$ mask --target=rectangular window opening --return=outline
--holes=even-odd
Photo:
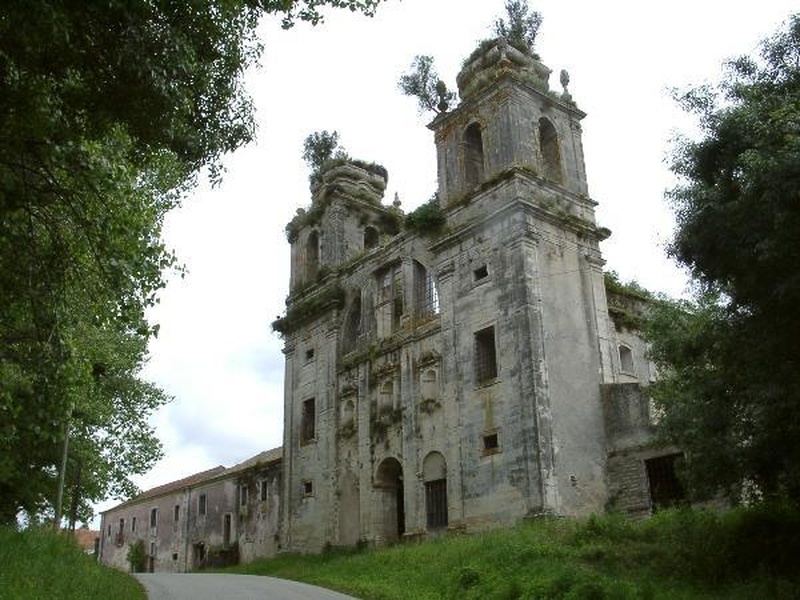
[[[267,480],[265,479],[260,481],[260,499],[262,502],[267,500],[268,498],[268,489]]]
[[[134,516],[131,521],[131,532],[134,533],[136,532],[137,518]]]
[[[247,483],[240,486],[240,506],[246,506],[248,502],[249,490]]]
[[[473,270],[474,281],[479,281],[484,279],[488,277],[488,269],[487,265],[483,265]]]
[[[475,355],[475,376],[477,384],[482,384],[490,382],[497,377],[497,364],[494,331],[494,327],[491,326],[474,333]]]
[[[180,515],[180,506],[175,504],[174,509],[174,520],[175,522],[179,521]]]
[[[158,513],[158,509],[156,508],[152,508],[150,514],[150,528],[154,529],[157,527]]]
[[[494,433],[487,434],[483,436],[483,450],[484,454],[492,454],[498,452],[500,447],[499,444],[499,437],[497,432],[492,432]]]
[[[649,484],[650,497],[653,509],[657,510],[678,505],[686,501],[686,494],[683,486],[677,475],[675,467],[677,461],[683,454],[676,453],[644,460]]]
[[[303,495],[305,496],[309,496],[313,495],[313,482],[309,480],[307,480],[303,482]]]
[[[310,362],[314,359],[315,353],[315,352],[314,348],[310,348],[306,350],[305,354],[305,358],[306,362]]]
[[[207,503],[206,494],[202,493],[198,498],[198,515],[206,515],[206,507]]]
[[[302,407],[301,426],[300,439],[301,443],[307,443],[313,441],[316,435],[315,428],[315,398],[304,400]]]

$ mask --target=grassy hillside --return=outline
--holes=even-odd
[[[90,556],[84,554],[72,538],[65,535],[58,535],[49,530],[32,529],[21,532],[6,528],[0,528],[0,600],[106,600],[110,598],[117,600],[144,600],[146,596],[143,589],[137,581],[127,574],[100,565]]]
[[[706,512],[666,511],[647,521],[632,523],[619,516],[595,517],[582,521],[548,519],[526,523],[514,529],[473,536],[452,536],[420,544],[405,544],[382,550],[347,551],[337,549],[318,556],[288,556],[237,567],[233,571],[285,577],[334,588],[366,600],[435,599],[515,600],[520,599],[632,599],[781,599],[800,598],[800,514],[785,509],[759,511],[736,510],[721,516]]]

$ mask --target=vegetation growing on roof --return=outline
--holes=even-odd
[[[272,324],[272,330],[284,336],[294,331],[301,325],[331,309],[339,309],[344,305],[345,297],[345,291],[337,282],[324,288],[318,293],[308,298],[293,303],[287,310],[286,315],[275,320]]]
[[[446,222],[446,218],[439,204],[438,195],[435,194],[430,200],[420,206],[405,217],[404,224],[406,229],[420,235],[433,235],[439,233],[443,229]]]

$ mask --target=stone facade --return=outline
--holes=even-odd
[[[130,546],[140,540],[144,545],[147,571],[168,572],[185,572],[208,566],[250,561],[257,557],[272,557],[279,549],[279,506],[282,483],[281,466],[281,448],[261,453],[231,468],[220,466],[150,490],[103,513],[101,521],[100,559],[103,563],[125,570],[130,568],[127,558]]]
[[[315,174],[310,209],[300,211],[286,229],[291,245],[291,288],[286,315],[273,324],[285,339],[284,444],[282,458],[274,451],[228,470],[220,468],[151,491],[104,514],[101,556],[105,562],[124,567],[128,541],[136,535],[148,543],[152,570],[193,570],[211,557],[246,561],[279,551],[316,552],[328,545],[376,544],[511,525],[527,517],[548,514],[579,516],[614,508],[639,516],[678,498],[673,464],[677,451],[653,444],[647,384],[656,376],[636,327],[649,300],[618,285],[610,287],[598,243],[610,234],[595,222],[595,203],[588,194],[581,138],[582,114],[568,93],[549,90],[547,66],[511,47],[501,38],[477,51],[458,76],[461,104],[431,122],[437,151],[439,186],[435,200],[405,218],[397,203],[383,204],[387,175],[381,166],[348,160],[332,161]],[[206,498],[206,516],[198,516],[200,493]],[[146,527],[153,510],[157,512],[155,527]],[[135,517],[141,530],[129,532]]]
[[[373,165],[349,163],[324,170],[312,187],[312,205],[287,226],[291,244],[291,288],[286,316],[275,323],[285,340],[283,540],[292,551],[317,551],[327,544],[384,543],[451,530],[472,531],[507,525],[538,514],[583,515],[604,510],[612,499],[628,502],[635,512],[650,506],[647,477],[621,484],[612,479],[643,472],[645,458],[622,446],[609,420],[624,388],[646,407],[644,387],[653,375],[643,343],[628,322],[617,323],[629,300],[620,296],[618,311],[610,314],[599,242],[610,234],[595,223],[595,203],[588,195],[581,139],[581,113],[568,94],[549,90],[547,67],[498,40],[468,62],[458,77],[461,104],[430,123],[437,149],[439,184],[437,204],[421,210],[444,217],[441,227],[404,226],[398,206],[383,205],[386,175]],[[640,430],[649,437],[649,423]]]

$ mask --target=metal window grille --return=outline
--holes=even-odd
[[[475,370],[476,384],[484,383],[492,380],[497,377],[497,367],[496,352],[494,334],[494,327],[488,327],[479,331],[474,334],[475,346]]]
[[[677,476],[675,468],[676,461],[682,454],[676,453],[645,460],[646,469],[648,478],[652,505],[655,510],[672,506],[682,503],[686,497],[684,488]]]
[[[438,314],[439,312],[439,297],[434,278],[422,265],[417,265],[417,269],[415,275],[415,292],[417,315],[421,317]]]
[[[304,401],[302,408],[301,431],[301,442],[308,442],[315,439],[315,401],[313,398]]]
[[[448,522],[447,505],[447,492],[446,479],[440,479],[425,483],[427,525],[428,529],[434,529],[447,527]]]

